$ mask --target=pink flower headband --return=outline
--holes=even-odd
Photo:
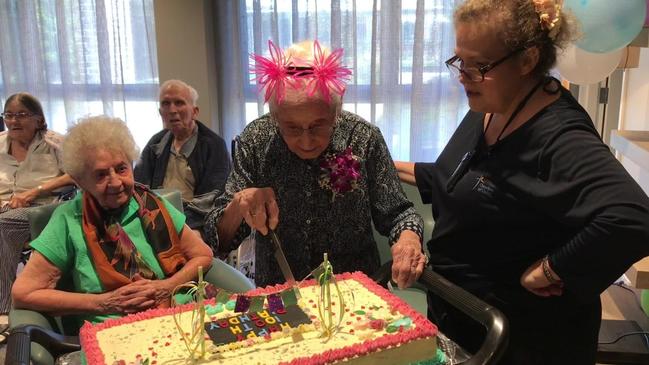
[[[561,16],[562,0],[533,0],[535,10],[539,16],[541,27],[548,32],[549,38],[554,40],[559,31]]]
[[[299,88],[298,80],[305,80],[308,95],[313,96],[318,90],[324,99],[330,102],[332,92],[341,96],[345,93],[346,83],[351,74],[351,69],[341,65],[343,50],[339,48],[326,56],[317,40],[313,42],[313,61],[303,66],[299,66],[283,53],[270,39],[269,42],[270,58],[255,54],[251,54],[251,71],[256,74],[256,81],[260,90],[265,87],[265,101],[267,102],[274,93],[279,104],[284,97],[286,87]]]

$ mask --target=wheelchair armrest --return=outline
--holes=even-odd
[[[27,326],[38,327],[46,331],[52,331],[52,333],[60,332],[61,328],[59,323],[53,318],[40,312],[22,309],[12,309],[9,314],[9,322],[12,334],[17,333],[14,339],[10,336],[8,340],[7,355],[8,355],[6,364],[22,364],[23,356],[22,351],[27,351],[27,364],[29,364],[29,349],[31,346],[31,360],[34,365],[49,365],[54,364],[56,354],[49,348],[47,344],[43,344],[33,339],[23,331],[16,332],[16,329],[22,326]],[[17,362],[9,362],[10,356],[15,356],[10,359]]]
[[[251,281],[242,273],[236,269],[219,259],[213,258],[212,265],[205,275],[204,280],[214,285],[218,288],[222,288],[229,292],[238,293],[244,293],[255,288]]]
[[[504,352],[507,346],[509,331],[509,326],[506,317],[496,308],[486,303],[428,268],[425,268],[418,282],[435,295],[447,302],[481,324],[488,330],[484,341],[478,352],[463,364],[467,365],[488,364],[496,363]],[[383,285],[387,284],[391,277],[391,261],[382,266],[373,277],[375,281]]]
[[[39,312],[31,310],[23,309],[11,309],[9,316],[9,323],[11,329],[18,327],[22,325],[33,325],[41,327],[45,329],[50,330],[58,331],[59,329],[54,327],[52,318]]]
[[[8,341],[5,364],[29,365],[30,361],[31,341],[35,342],[47,349],[54,359],[63,354],[81,350],[78,337],[64,336],[42,327],[31,325],[21,325],[12,329]]]
[[[52,191],[52,195],[57,197],[57,201],[64,201],[71,200],[76,194],[79,188],[75,185],[66,185],[61,187],[60,187]]]

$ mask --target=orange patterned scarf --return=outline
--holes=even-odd
[[[89,253],[104,290],[111,291],[132,282],[135,275],[148,279],[156,279],[155,274],[145,262],[130,238],[119,224],[117,215],[110,214],[100,207],[96,200],[88,192],[84,192],[82,198],[82,226]],[[134,188],[133,195],[139,206],[138,213],[148,242],[151,246],[165,274],[170,277],[181,268],[187,261],[180,250],[179,245],[180,240],[168,211],[161,200],[144,185],[136,184]]]

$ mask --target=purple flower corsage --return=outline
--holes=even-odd
[[[358,180],[360,177],[360,158],[353,154],[351,147],[349,147],[337,154],[327,154],[324,159],[320,162],[321,174],[319,181],[320,187],[333,191],[332,201],[338,196],[356,189]]]

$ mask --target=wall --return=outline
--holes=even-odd
[[[622,102],[620,114],[620,124],[619,129],[632,130],[640,130],[649,131],[649,48],[641,48],[639,67],[625,70]],[[642,170],[634,162],[620,155],[620,159],[629,172],[640,184],[646,193],[649,194],[649,171]]]
[[[169,79],[181,79],[194,87],[199,93],[198,105],[200,109],[199,119],[219,134],[218,112],[214,42],[214,29],[212,5],[211,0],[155,0],[154,5],[159,73],[159,78],[161,83]]]

